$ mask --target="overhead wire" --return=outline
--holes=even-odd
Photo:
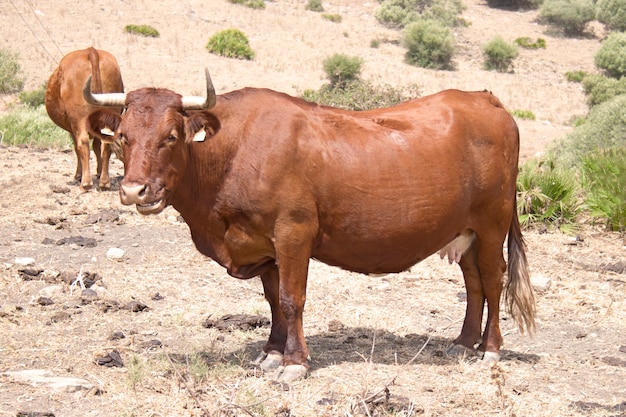
[[[21,19],[25,25],[30,31],[35,38],[43,49],[53,61],[58,64],[59,60],[55,58],[42,41],[36,33],[34,29],[28,23],[22,13],[15,4],[14,0],[10,0],[13,6],[17,12]],[[39,23],[43,28],[46,33],[59,52],[63,56],[62,52],[58,45],[52,37],[50,33],[39,17],[38,17],[36,12],[30,3],[26,0],[24,1],[28,6]]]

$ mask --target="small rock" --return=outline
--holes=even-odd
[[[60,285],[49,285],[39,290],[37,294],[39,298],[52,298],[62,293],[63,287]]]
[[[546,292],[550,288],[551,284],[551,279],[550,279],[539,273],[533,273],[530,278],[533,289],[538,292]]]
[[[148,306],[140,302],[134,301],[130,302],[124,306],[124,309],[126,309],[132,312],[140,312],[146,310],[150,309],[149,308]]]
[[[46,306],[54,304],[54,301],[51,299],[47,297],[40,297],[36,300],[37,304],[38,304],[42,306]]]
[[[3,372],[1,375],[5,376],[16,382],[19,382],[29,384],[33,386],[44,385],[51,387],[54,391],[71,393],[83,390],[90,391],[94,386],[92,383],[86,380],[78,378],[55,376],[51,371],[39,369],[31,369],[33,370],[11,371]]]
[[[98,365],[108,367],[122,367],[124,366],[122,358],[117,350],[110,351],[106,354],[97,356],[94,358],[94,362]]]
[[[87,288],[82,290],[80,298],[83,303],[89,303],[94,301],[98,299],[99,298],[97,292],[91,288]]]
[[[17,257],[19,258],[15,258],[14,262],[16,265],[25,266],[33,265],[35,263],[35,259],[34,258],[26,257]]]
[[[114,331],[108,338],[108,340],[120,340],[125,338],[125,336],[123,332],[119,331]]]
[[[119,248],[111,247],[113,248],[108,249],[108,250],[106,254],[107,258],[111,260],[121,260],[124,256],[125,255],[125,251]]]

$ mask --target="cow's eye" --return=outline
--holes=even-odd
[[[175,135],[170,135],[167,140],[168,143],[171,143],[176,142],[177,138]]]

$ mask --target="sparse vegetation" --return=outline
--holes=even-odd
[[[405,27],[411,23],[422,19],[435,20],[445,26],[461,26],[467,23],[459,16],[466,8],[461,0],[383,0],[381,5],[377,10],[375,16],[378,21],[387,27],[401,29]]]
[[[624,231],[626,227],[626,153],[626,139],[622,145],[611,148],[590,153],[583,158],[582,165],[584,177],[583,182],[588,191],[585,198],[585,202],[593,218],[603,220],[608,230],[617,230]]]
[[[454,37],[450,29],[433,20],[419,20],[409,24],[403,31],[402,38],[402,43],[408,50],[405,55],[406,61],[410,64],[426,68],[441,69],[450,69],[452,57],[454,52]]]
[[[518,48],[513,44],[508,44],[501,36],[497,36],[483,46],[483,52],[485,56],[485,68],[489,70],[495,70],[499,72],[507,72],[511,68],[513,61],[518,55]]]
[[[48,83],[44,83],[39,89],[30,91],[23,91],[19,94],[19,98],[22,103],[28,106],[35,108],[40,106],[44,104],[46,87]]]
[[[264,9],[265,7],[265,1],[263,0],[228,0],[229,2],[234,4],[238,4],[254,9]]]
[[[582,83],[584,90],[588,97],[588,102],[590,106],[595,106],[620,95],[626,94],[626,76],[619,79],[609,77],[597,74],[590,74],[583,78]]]
[[[211,53],[231,58],[252,60],[255,55],[249,44],[249,42],[245,34],[238,29],[232,28],[218,32],[211,37],[206,46],[207,50]]]
[[[323,12],[324,8],[321,0],[308,0],[306,6],[305,4],[305,9],[311,11],[319,12]]]
[[[540,18],[546,22],[563,31],[564,35],[574,36],[578,36],[582,35],[587,24],[595,19],[595,5],[593,0],[545,0],[540,9]]]
[[[529,120],[536,120],[536,116],[535,115],[532,111],[526,110],[513,110],[509,112],[511,115],[520,119]]]
[[[323,85],[318,91],[310,90],[305,90],[302,95],[305,100],[331,106],[343,108],[349,110],[367,110],[376,108],[387,107],[394,105],[412,98],[417,98],[420,94],[419,89],[416,85],[411,85],[404,87],[396,87],[389,85],[378,86],[366,80],[354,80],[341,87],[334,87],[329,84]]]
[[[577,70],[579,71],[570,71],[566,72],[565,76],[567,80],[567,81],[574,82],[580,82],[587,76],[587,72],[582,70]]]
[[[335,54],[323,61],[323,68],[330,82],[331,87],[335,88],[336,87],[342,88],[348,83],[358,79],[360,75],[363,63],[363,59],[359,57],[351,56],[344,54]]]
[[[341,23],[342,21],[342,16],[338,14],[326,14],[326,13],[321,15],[322,17],[323,18],[329,21],[336,23]]]
[[[19,54],[7,49],[0,49],[0,94],[16,93],[22,90],[24,86],[24,78],[20,75],[21,69],[19,62]]]
[[[576,229],[576,220],[581,208],[578,198],[578,184],[570,171],[553,167],[548,164],[540,164],[535,161],[530,161],[520,167],[517,185],[518,196],[517,200],[520,223],[526,227],[538,224],[553,226],[565,232]]]
[[[606,74],[612,77],[618,78],[626,76],[626,32],[613,32],[602,42],[602,46],[597,52],[594,57],[596,66],[606,72]]]
[[[599,0],[596,5],[596,17],[600,22],[604,23],[609,30],[626,32],[626,2],[623,0]]]
[[[54,124],[47,115],[45,108],[41,106],[34,108],[27,106],[19,106],[0,118],[0,144],[7,146],[28,145],[35,145],[43,147],[64,148],[71,146],[71,140],[69,134]]]
[[[541,48],[545,49],[546,47],[546,43],[545,39],[541,38],[537,38],[537,39],[538,40],[534,41],[529,37],[520,37],[514,40],[514,42],[521,47],[528,49],[537,49]]]
[[[157,29],[149,25],[131,25],[133,24],[125,26],[125,31],[128,33],[142,36],[147,37],[160,37],[160,34]]]

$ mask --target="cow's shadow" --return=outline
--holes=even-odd
[[[459,362],[459,355],[450,355],[445,353],[452,343],[452,339],[438,337],[419,334],[409,334],[402,336],[380,329],[368,327],[346,327],[338,331],[332,331],[309,335],[306,338],[310,354],[309,366],[312,371],[343,363],[363,363],[368,362],[385,365],[404,365],[409,364],[446,365]],[[223,360],[241,363],[241,356],[254,359],[263,348],[266,340],[256,340],[249,343],[237,350],[226,355]],[[501,361],[515,361],[534,364],[539,362],[541,356],[534,354],[522,353],[509,350],[501,350]],[[480,358],[470,351],[464,359],[470,362],[478,362]]]

